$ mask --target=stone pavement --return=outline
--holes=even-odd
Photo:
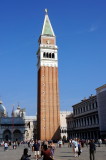
[[[77,157],[75,158],[72,151],[72,148],[68,148],[67,146],[69,145],[65,144],[66,145],[61,148],[56,148],[55,153],[55,160],[77,160],[75,159],[82,160],[89,160],[89,148],[85,147],[83,149],[82,153],[80,157]],[[23,152],[23,149],[27,146],[23,146],[23,145],[19,147],[15,150],[12,150],[11,147],[8,151],[4,151],[2,146],[1,148],[0,146],[0,160],[20,160],[20,158]],[[97,147],[95,156],[95,160],[106,160],[106,146],[102,145],[102,147]],[[31,154],[31,160],[32,160],[36,159],[34,157],[34,153],[30,150],[29,149],[29,154]]]
[[[66,144],[65,146],[61,148],[57,148],[55,154],[55,159],[58,160],[64,160],[62,159],[67,160],[77,160],[75,159],[82,160],[89,160],[89,148],[85,147],[82,149],[82,152],[80,157],[74,157],[74,155],[72,151],[72,148],[68,148]],[[106,146],[102,145],[102,147],[96,147],[95,160],[106,160]]]

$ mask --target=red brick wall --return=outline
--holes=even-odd
[[[37,121],[38,125],[38,138],[42,140],[48,139],[46,140],[55,139],[59,139],[60,137],[60,113],[59,100],[58,83],[58,68],[54,67],[45,67],[43,66],[39,69],[38,74],[38,117]]]
[[[55,38],[54,37],[52,38],[50,37],[46,38],[48,37],[44,38],[46,37],[41,37],[41,44],[47,44],[48,39],[50,43],[51,44],[55,44]]]

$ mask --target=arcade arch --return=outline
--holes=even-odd
[[[11,140],[11,131],[7,129],[3,132],[3,139],[7,141],[10,140]]]
[[[21,141],[23,139],[23,135],[20,130],[15,130],[13,133],[13,140],[15,141],[19,140],[17,141]]]

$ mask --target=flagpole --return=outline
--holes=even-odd
[[[12,116],[12,143],[13,141],[13,135],[14,123],[14,106],[13,104]]]

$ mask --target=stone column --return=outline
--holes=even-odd
[[[89,116],[89,125],[91,125],[91,121]]]
[[[83,125],[83,117],[82,119],[82,127]]]
[[[88,125],[87,118],[88,117],[85,117],[86,125],[87,126]]]
[[[95,120],[96,124],[98,124],[97,117],[97,115],[95,115]]]
[[[94,126],[94,116],[92,116],[92,123]]]

